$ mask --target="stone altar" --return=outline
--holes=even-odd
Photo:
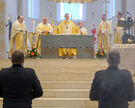
[[[54,35],[56,36],[52,35],[48,36],[41,35],[41,56],[42,58],[55,59],[59,58],[58,52],[59,50],[59,48],[76,48],[77,50],[77,58],[82,59],[89,59],[94,58],[94,43],[93,36],[88,36],[72,35]]]

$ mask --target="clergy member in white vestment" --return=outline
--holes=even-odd
[[[88,35],[87,29],[84,27],[82,22],[78,22],[78,24],[80,31],[80,35]]]
[[[12,27],[11,34],[10,47],[9,56],[11,57],[12,54],[14,50],[22,50],[23,52],[27,51],[27,31],[26,27],[24,23],[24,19],[23,16],[18,16],[18,18],[14,23]]]
[[[120,12],[118,12],[117,15],[117,21],[115,25],[114,32],[114,44],[122,44],[122,38],[124,34],[125,31],[124,28],[119,26],[118,23],[119,20],[125,21],[126,20],[122,17],[122,13]]]
[[[40,53],[41,47],[41,35],[51,35],[53,32],[53,28],[48,22],[48,21],[47,17],[43,17],[42,20],[42,22],[37,25],[36,30],[36,38],[35,45],[38,50],[39,54]]]
[[[109,22],[106,18],[106,14],[103,14],[102,16],[102,20],[100,24],[99,25],[97,32],[98,36],[98,46],[100,49],[101,45],[103,47],[108,51],[110,51],[111,47],[112,33],[111,29],[111,25],[110,20]]]

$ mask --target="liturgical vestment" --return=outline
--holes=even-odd
[[[9,56],[11,56],[14,50],[22,50],[23,52],[27,51],[27,36],[26,31],[27,31],[26,27],[24,23],[21,23],[17,20],[16,20],[12,27],[11,33],[10,48]]]
[[[58,34],[65,35],[65,36],[68,35],[73,35],[77,34],[76,31],[77,28],[74,23],[70,20],[67,21],[65,20],[61,22],[58,27]],[[77,51],[76,48],[59,48],[59,56],[76,56],[77,55]]]
[[[36,30],[36,34],[35,45],[38,50],[39,54],[40,53],[41,47],[41,35],[49,35],[53,33],[53,29],[51,25],[49,23],[45,24],[42,22],[41,23],[37,25]],[[44,31],[48,31],[48,33],[43,33]]]

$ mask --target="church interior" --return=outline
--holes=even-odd
[[[0,0],[0,71],[2,68],[11,67],[10,53],[12,44],[19,45],[20,43],[18,38],[13,41],[12,40],[13,29],[15,24],[14,23],[20,15],[23,19],[23,23],[27,28],[27,37],[21,46],[27,45],[27,50],[24,51],[26,56],[24,67],[29,67],[34,69],[40,81],[43,88],[44,94],[41,98],[35,99],[32,104],[33,108],[98,108],[98,102],[90,101],[89,97],[89,93],[92,82],[96,71],[106,69],[108,66],[106,59],[107,53],[112,50],[120,51],[121,57],[121,63],[119,66],[120,68],[127,69],[131,72],[134,83],[135,83],[135,28],[135,0]],[[116,38],[117,33],[115,33],[116,29],[117,16],[118,12],[127,22],[129,18],[133,18],[129,20],[134,24],[129,25],[130,30],[128,31],[120,32],[119,36],[122,35],[123,36],[127,32],[132,36],[127,39],[127,43],[122,39],[119,41],[118,37]],[[46,21],[50,28],[46,27],[46,29],[49,29],[49,32],[43,32],[40,35],[40,30],[37,30],[41,28],[39,24],[43,21]],[[62,21],[66,19],[67,15],[71,21],[69,26]],[[73,34],[61,33],[68,28],[70,32],[70,26]],[[135,101],[129,103],[129,108],[134,108],[135,104]],[[84,29],[84,35],[80,28],[81,23],[87,31],[87,33]],[[2,108],[2,99],[0,99],[0,108]],[[105,18],[105,32],[104,29],[104,16]],[[22,32],[18,36],[24,35]],[[62,28],[62,24],[66,24]],[[110,36],[109,40],[106,36]],[[104,47],[102,50],[102,45]],[[121,27],[117,29],[121,29]]]

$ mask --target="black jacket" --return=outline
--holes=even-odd
[[[1,72],[0,70],[0,97],[2,97],[4,98],[3,103],[3,108],[31,108],[32,100],[33,99],[39,97],[43,95],[43,92],[39,81],[36,75],[34,70],[29,68],[25,68],[21,65],[13,65],[12,67],[5,69],[4,68]]]
[[[99,101],[99,108],[128,108],[128,101],[133,101],[135,97],[134,92],[134,87],[130,72],[129,72],[126,70],[121,70],[117,67],[115,66],[111,66],[106,70],[102,70],[98,72],[96,72],[95,77],[93,81],[93,82],[90,93],[89,98],[94,101]]]

